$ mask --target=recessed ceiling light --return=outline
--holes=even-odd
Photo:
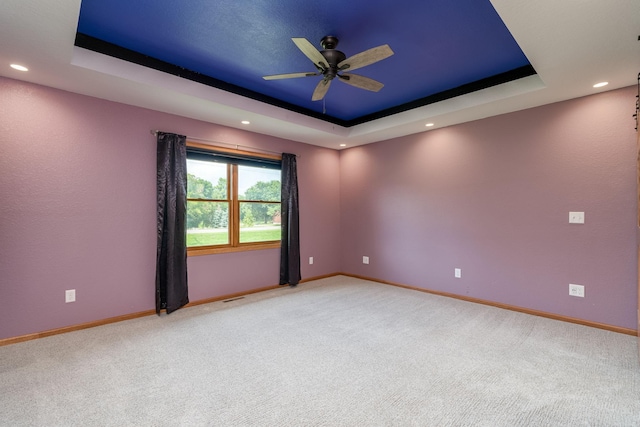
[[[251,124],[250,123],[250,121],[246,120],[241,121],[241,123],[245,125]]]
[[[346,144],[342,143],[344,144],[340,144],[340,147],[346,147]]]
[[[594,84],[593,87],[596,88],[604,87],[604,86],[608,85],[608,82],[599,82],[601,83]]]
[[[428,123],[424,126],[429,127],[435,126],[434,125],[434,123]]]
[[[10,66],[14,69],[21,71],[28,71],[28,68],[24,66],[17,64],[10,64]]]

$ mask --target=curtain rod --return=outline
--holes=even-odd
[[[255,147],[237,144],[228,143],[212,140],[194,137],[186,136],[187,139],[191,140],[204,142],[216,144],[220,144],[233,147],[236,149],[244,148],[273,154],[281,155],[284,153],[259,148]],[[157,133],[161,131],[158,130],[149,130],[152,135],[157,137]],[[296,157],[301,157],[300,155],[296,155]],[[220,147],[223,148],[225,147]]]

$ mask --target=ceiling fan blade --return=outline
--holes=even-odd
[[[374,92],[378,92],[385,84],[367,77],[362,76],[353,74],[344,73],[341,75],[339,75],[341,81],[350,85],[356,87]]]
[[[322,100],[325,96],[328,90],[332,80],[324,79],[319,82],[314,91],[312,97],[312,101]]]
[[[292,73],[273,75],[263,76],[263,79],[268,80],[286,79],[295,78],[314,76],[320,75],[318,74],[320,73],[312,72],[301,72],[299,73]]]
[[[374,63],[384,59],[394,54],[389,45],[385,44],[362,52],[345,59],[338,64],[338,68],[351,71]]]
[[[292,40],[301,51],[321,70],[323,70],[327,68],[326,60],[319,50],[314,47],[306,38],[292,38]]]

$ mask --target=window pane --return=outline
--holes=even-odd
[[[222,163],[187,159],[187,198],[218,199],[228,199],[227,194],[227,163]]]
[[[256,167],[238,166],[238,192],[240,200],[246,200],[269,201],[280,202],[280,198],[281,184],[280,186],[281,172],[278,170]]]
[[[281,240],[281,228],[280,203],[260,203],[240,202],[240,243]]]
[[[203,202],[187,201],[187,247],[229,244],[229,206],[228,202]]]

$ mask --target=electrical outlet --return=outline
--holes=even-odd
[[[65,303],[75,302],[76,298],[75,289],[70,289],[72,290],[66,290],[65,293]]]
[[[569,223],[582,224],[586,223],[585,222],[585,213],[583,212],[569,212]]]
[[[573,284],[570,284],[569,287],[569,295],[579,297],[584,297],[585,295],[584,285]]]
[[[364,263],[362,264],[369,264],[369,257],[367,256],[363,256],[362,262]]]
[[[455,268],[454,271],[454,277],[457,278],[461,278],[461,269],[459,268]]]
[[[309,263],[311,266],[314,262],[314,258],[313,257],[309,257]]]

